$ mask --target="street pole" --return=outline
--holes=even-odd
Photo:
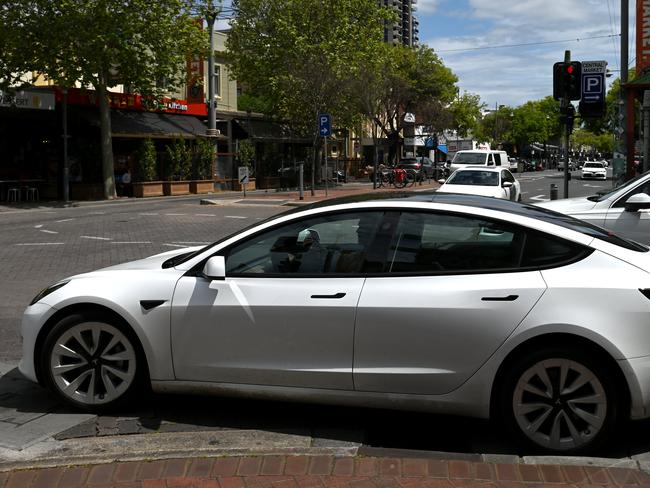
[[[69,171],[68,148],[68,119],[67,115],[68,93],[67,88],[63,88],[63,103],[62,107],[63,127],[63,195],[65,204],[69,202]]]
[[[569,149],[570,127],[570,122],[572,125],[572,121],[569,120],[569,107],[570,103],[568,94],[565,94],[561,101],[561,112],[564,116],[565,124],[564,122],[565,136],[564,141],[565,145],[564,166],[564,198],[569,198],[569,180],[570,176],[569,167]],[[564,61],[565,65],[571,62],[571,52],[566,49]]]
[[[649,167],[650,157],[650,90],[645,90],[643,98],[643,164],[642,162],[643,167],[639,168],[641,173]]]
[[[619,151],[626,163],[625,165],[627,178],[631,178],[631,173],[633,173],[633,148],[628,146],[627,141],[629,141],[628,133],[629,129],[627,121],[629,115],[628,110],[627,90],[626,85],[628,81],[629,47],[629,0],[621,0],[621,31],[621,50],[620,57],[621,63],[620,70],[620,96],[621,110],[619,117],[621,127],[624,131],[619,140]]]
[[[215,81],[214,77],[215,71],[215,60],[214,55],[216,48],[215,41],[214,26],[220,9],[214,7],[213,3],[211,0],[206,11],[206,20],[209,32],[210,53],[208,59],[208,122],[207,137],[212,138],[213,142],[213,162],[216,161],[217,148],[216,111]],[[214,169],[213,182],[217,172],[217,165],[214,163]]]
[[[327,141],[327,136],[325,136],[324,139],[324,147],[325,169],[325,195],[327,198],[328,194],[328,162]]]

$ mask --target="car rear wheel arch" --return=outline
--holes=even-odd
[[[622,370],[617,362],[603,347],[588,339],[577,335],[565,333],[551,333],[531,338],[520,344],[508,354],[499,367],[493,381],[490,399],[490,417],[498,419],[500,415],[499,404],[505,376],[520,359],[531,353],[544,348],[552,348],[558,346],[569,347],[577,351],[588,351],[603,362],[614,375],[619,389],[620,413],[625,418],[629,418],[631,399],[631,394],[628,383]]]
[[[142,383],[146,385],[150,382],[148,359],[140,339],[133,328],[126,319],[113,310],[102,305],[87,303],[81,303],[68,306],[58,311],[48,319],[39,332],[34,349],[34,365],[37,379],[40,385],[44,386],[43,373],[41,362],[39,359],[42,355],[45,342],[50,332],[59,322],[67,317],[75,315],[100,315],[107,321],[119,327],[122,331],[128,335],[136,350],[136,353],[139,359],[138,364],[140,371]]]

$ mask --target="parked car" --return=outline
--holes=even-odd
[[[650,221],[647,217],[650,209],[650,172],[646,172],[621,186],[609,190],[605,190],[594,196],[555,200],[538,204],[539,206],[569,215],[610,230],[618,234],[642,243],[650,244]]]
[[[509,164],[509,168],[511,172],[517,172],[518,170],[518,164],[519,162],[517,158],[511,157],[509,159],[508,157]]]
[[[421,177],[426,178],[436,178],[436,165],[429,157],[413,157],[411,158],[404,158],[400,159],[397,165],[398,168],[406,170],[414,170],[421,174]]]
[[[455,170],[447,180],[440,180],[444,184],[436,191],[444,193],[458,193],[487,196],[497,198],[515,201],[521,201],[521,191],[520,184],[514,177],[508,169],[491,167],[470,167],[462,168]]]
[[[19,369],[28,379],[41,382],[69,405],[93,412],[115,407],[147,383],[157,392],[202,392],[421,410],[485,418],[496,415],[517,438],[536,448],[568,455],[593,450],[619,428],[623,419],[650,417],[650,328],[647,321],[650,295],[650,254],[646,248],[579,220],[538,207],[484,197],[435,193],[386,194],[322,202],[290,211],[236,233],[207,246],[182,249],[60,280],[38,293],[26,309],[22,322],[23,354]]]
[[[602,162],[588,161],[583,164],[581,171],[581,179],[593,178],[598,179],[606,180],[606,175],[607,171],[606,168]]]
[[[508,155],[505,151],[491,150],[462,150],[455,153],[450,165],[451,172],[462,167],[470,166],[484,166],[488,167],[495,166],[504,167],[509,169],[510,165]]]

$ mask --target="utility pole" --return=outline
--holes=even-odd
[[[214,27],[217,17],[221,9],[214,6],[213,0],[210,0],[205,15],[209,33],[210,50],[208,60],[208,127],[206,135],[214,141],[214,148],[213,161],[216,161],[217,148],[216,107],[215,66],[215,60],[214,55],[216,48],[215,42]],[[216,163],[213,166],[216,177]],[[233,136],[229,133],[229,137]]]
[[[571,125],[573,124],[573,119],[569,114],[572,110],[572,106],[570,102],[568,93],[565,92],[561,102],[561,113],[564,114],[564,132],[565,136],[564,141],[565,146],[564,165],[564,198],[569,198],[569,180],[570,176],[569,165],[569,145]],[[571,51],[565,50],[564,64],[567,65],[571,60]]]

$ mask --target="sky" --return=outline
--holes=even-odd
[[[490,108],[500,105],[518,106],[530,100],[537,100],[552,94],[552,67],[555,62],[563,61],[565,50],[571,50],[571,59],[577,61],[606,61],[613,74],[609,82],[620,75],[620,0],[418,0],[417,15],[420,25],[420,44],[426,44],[435,50],[444,62],[458,77],[461,90],[480,95],[482,101]],[[634,67],[635,51],[635,14],[636,1],[629,4],[630,16],[629,39],[629,65]],[[518,44],[534,44],[525,46],[495,48],[491,47]]]

